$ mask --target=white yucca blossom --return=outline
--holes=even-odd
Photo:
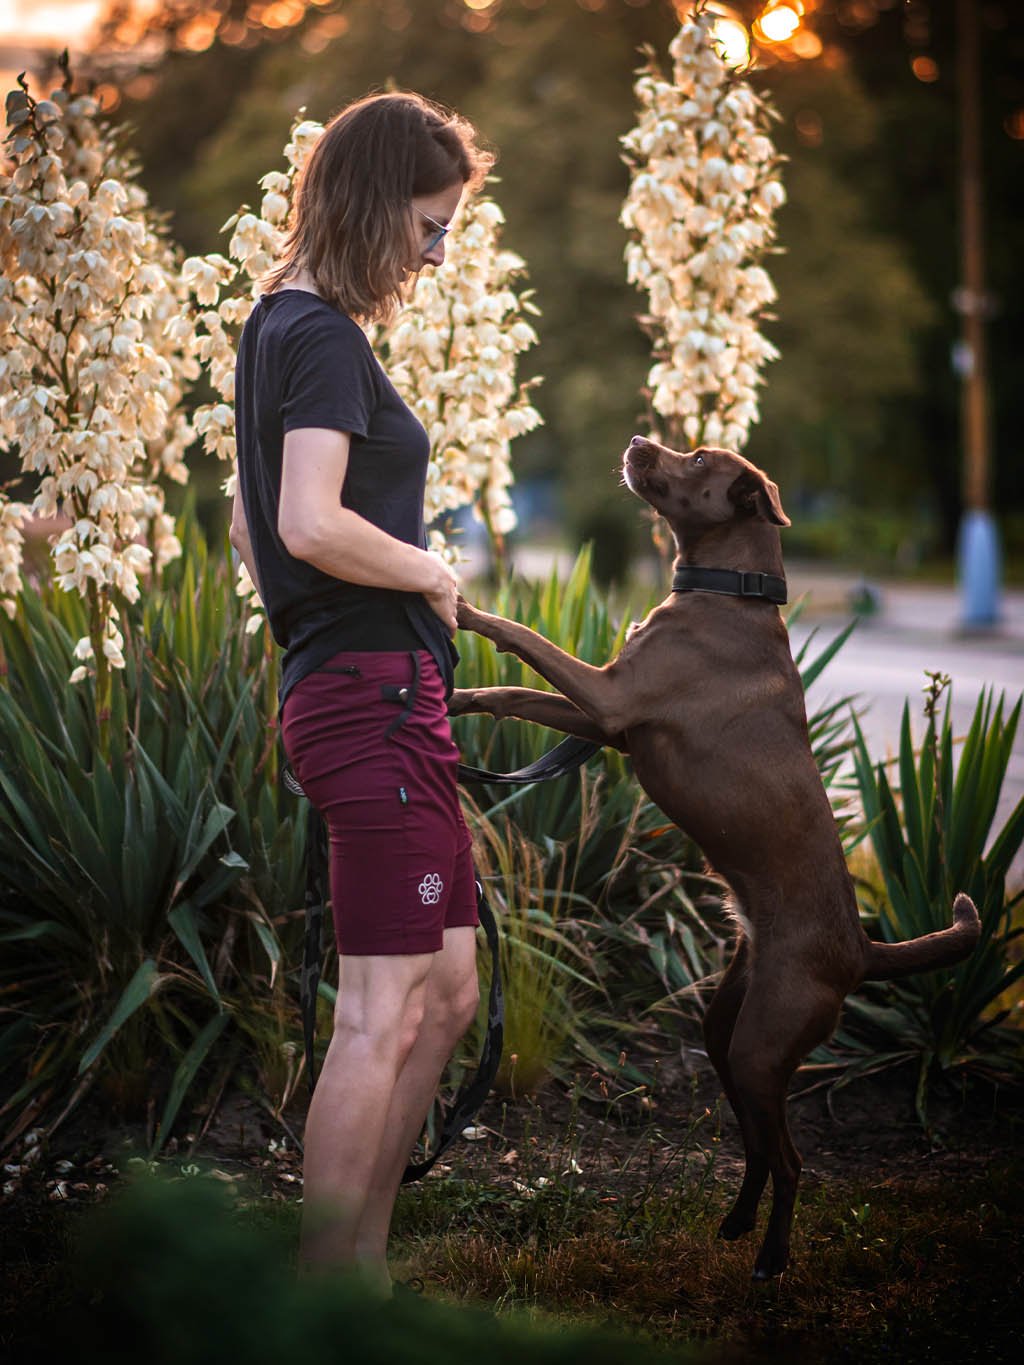
[[[0,488],[0,606],[12,619],[16,611],[16,599],[21,587],[21,569],[23,545],[22,528],[30,510],[24,505],[11,501]]]
[[[716,51],[710,12],[698,10],[684,21],[671,46],[672,80],[666,80],[653,56],[634,84],[640,110],[638,125],[622,139],[632,178],[620,221],[635,234],[625,251],[628,280],[647,293],[649,315],[642,320],[652,336],[655,362],[647,378],[654,410],[676,427],[691,446],[703,443],[741,449],[759,415],[757,391],[765,364],[779,354],[758,328],[777,294],[761,262],[776,236],[774,213],[786,198],[778,175],[781,160],[768,133],[774,112],[743,75],[730,71]]]
[[[498,245],[503,213],[491,199],[478,196],[465,205],[446,242],[446,265],[419,276],[407,302],[389,328],[369,326],[366,333],[398,391],[427,428],[432,443],[424,512],[428,521],[468,503],[497,538],[516,524],[508,492],[512,479],[508,446],[514,437],[537,426],[542,419],[527,401],[528,386],[515,383],[516,356],[538,340],[522,314],[536,312],[527,292],[516,292],[515,283],[524,270],[523,260]],[[231,233],[227,257],[215,254],[187,259],[182,278],[196,300],[192,324],[198,340],[198,354],[220,399],[197,409],[192,422],[209,452],[234,463],[234,369],[238,335],[258,296],[258,284],[283,249],[297,176],[324,129],[322,124],[306,119],[300,110],[284,152],[287,169],[269,172],[259,181],[263,194],[259,214],[246,207],[224,225]],[[258,599],[242,565],[237,592],[249,597],[253,610],[246,629],[259,629]],[[431,546],[452,559],[456,552],[440,531],[431,531]],[[224,491],[233,496],[235,477],[233,468]]]
[[[199,374],[192,341],[176,327],[184,297],[172,249],[158,227],[134,171],[99,118],[96,100],[61,89],[37,103],[22,87],[7,97],[9,165],[0,174],[0,448],[14,451],[35,493],[28,509],[6,501],[0,492],[0,596],[9,612],[20,586],[21,526],[27,512],[37,517],[66,516],[71,524],[54,539],[53,556],[58,584],[82,594],[89,606],[90,636],[78,644],[75,680],[85,676],[87,660],[102,656],[96,675],[109,686],[109,669],[124,667],[115,601],[137,601],[141,576],[181,554],[171,518],[166,515],[160,479],[187,480],[184,452],[192,433],[180,410],[183,388]]]

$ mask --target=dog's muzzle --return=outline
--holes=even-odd
[[[664,495],[665,489],[657,489],[654,484],[661,481],[652,480],[651,476],[658,466],[659,448],[641,436],[634,436],[623,455],[623,478],[630,490],[639,496],[644,497],[646,492],[660,492]]]

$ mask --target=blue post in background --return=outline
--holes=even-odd
[[[974,508],[966,510],[960,524],[958,542],[958,577],[961,588],[962,628],[966,630],[991,629],[999,623],[1001,564],[998,534],[993,517],[987,510]]]
[[[962,627],[966,630],[993,629],[999,622],[1000,558],[997,529],[991,513],[991,470],[987,378],[985,321],[994,309],[994,300],[985,291],[978,21],[976,0],[957,0],[957,66],[960,126],[960,209],[962,285],[953,294],[953,304],[962,317],[961,337],[953,350],[953,367],[962,383],[963,490],[964,512],[959,531],[958,573],[962,594]]]

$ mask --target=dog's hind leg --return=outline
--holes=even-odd
[[[729,1064],[729,1050],[737,1018],[747,990],[751,948],[747,936],[741,931],[731,960],[704,1014],[703,1031],[707,1054],[715,1068],[740,1127],[745,1147],[746,1166],[742,1185],[732,1208],[719,1226],[719,1235],[727,1240],[733,1240],[755,1228],[758,1205],[769,1174],[768,1163],[756,1144],[748,1141],[742,1103],[735,1086]]]
[[[756,962],[729,1042],[728,1067],[738,1099],[747,1153],[747,1178],[752,1191],[765,1168],[771,1174],[773,1187],[772,1207],[765,1236],[755,1262],[754,1279],[767,1279],[782,1273],[788,1262],[791,1225],[802,1162],[789,1134],[786,1113],[786,1090],[793,1073],[810,1050],[833,1031],[842,1002],[841,992],[815,979],[805,964],[791,962],[787,972],[778,964]],[[742,1216],[749,1212],[742,1190],[736,1206]]]

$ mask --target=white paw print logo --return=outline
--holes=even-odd
[[[437,904],[445,885],[437,873],[428,873],[419,885],[418,889],[423,903],[427,905]]]

